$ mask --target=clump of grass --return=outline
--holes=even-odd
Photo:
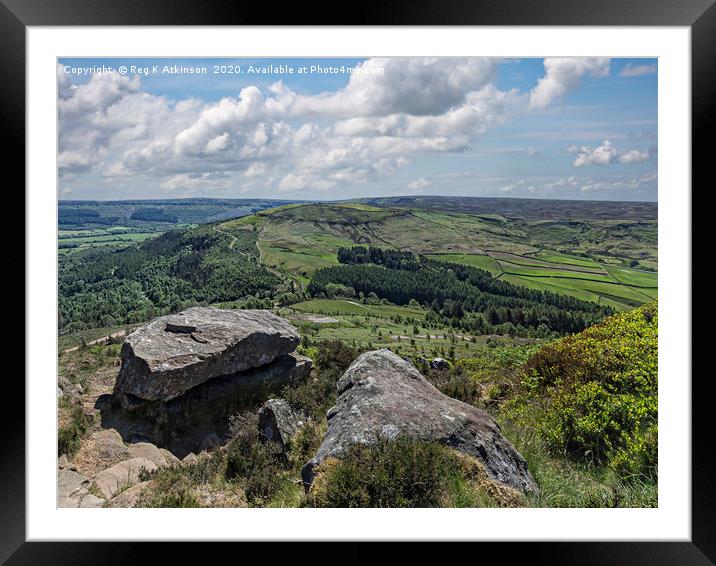
[[[539,494],[528,495],[526,504],[533,507],[570,508],[605,507],[637,507],[642,508],[658,506],[658,487],[656,481],[646,476],[640,476],[624,479],[610,467],[571,461],[554,455],[543,438],[533,430],[518,427],[513,423],[504,421],[500,423],[503,432],[512,442],[528,463],[529,469],[540,489]]]
[[[200,462],[196,464],[185,466],[175,466],[164,468],[149,475],[146,479],[150,479],[155,482],[155,487],[142,493],[136,505],[138,507],[161,508],[188,508],[201,506],[195,493],[196,481],[192,476],[195,469],[204,465]]]
[[[142,470],[139,477],[141,481],[152,481],[154,485],[143,493],[138,500],[137,507],[169,508],[182,507],[202,507],[196,492],[199,488],[217,483],[223,476],[223,472],[225,468],[225,458],[221,452],[215,452],[209,457],[200,459],[194,464],[166,467],[150,472]]]
[[[60,427],[58,431],[58,455],[66,454],[71,455],[77,451],[80,445],[82,437],[86,434],[91,425],[91,420],[84,412],[80,405],[70,404],[68,401],[63,408],[69,412],[69,424]]]
[[[288,463],[293,471],[299,472],[305,463],[313,457],[323,440],[327,426],[326,420],[318,421],[310,418],[296,433],[290,440],[288,454]]]

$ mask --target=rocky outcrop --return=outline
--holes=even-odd
[[[156,464],[147,458],[137,457],[121,462],[101,472],[95,476],[94,482],[105,497],[109,499],[117,495],[126,489],[137,483],[141,478],[141,471],[152,472],[157,469]]]
[[[122,350],[122,364],[111,398],[96,401],[95,406],[100,412],[102,427],[117,429],[126,443],[148,442],[167,449],[180,459],[189,453],[215,449],[226,441],[228,434],[228,417],[265,401],[286,385],[307,377],[312,367],[312,360],[294,352],[299,342],[299,335],[294,327],[268,310],[225,310],[212,307],[194,307],[177,314],[157,318],[128,336]]]
[[[258,413],[258,424],[260,436],[265,440],[277,443],[280,447],[282,452],[286,452],[291,438],[305,424],[306,420],[305,416],[300,412],[292,408],[287,401],[280,399],[269,399],[261,408]]]
[[[116,428],[127,442],[140,442],[147,441],[169,449],[181,458],[190,452],[199,452],[208,447],[204,444],[207,437],[215,434],[222,444],[228,433],[228,417],[268,398],[279,391],[283,386],[307,378],[313,362],[307,357],[293,353],[280,357],[267,365],[235,374],[213,378],[188,391],[184,394],[167,402],[155,401],[143,401],[130,395],[122,395],[119,407],[110,403],[103,404],[101,411],[102,426]]]
[[[157,468],[162,468],[171,465],[167,460],[167,458],[161,450],[151,443],[141,442],[128,445],[128,450],[132,458],[144,458],[151,461]],[[173,457],[175,461],[177,459]]]
[[[121,436],[115,429],[102,429],[91,434],[83,441],[81,447],[75,455],[73,460],[74,464],[81,472],[90,476],[103,469],[105,469],[121,461],[131,457],[129,450],[125,445]]]
[[[152,444],[143,442],[125,445],[119,433],[113,429],[104,429],[94,432],[83,441],[81,449],[75,455],[71,463],[66,454],[58,458],[58,507],[103,507],[132,506],[122,503],[135,498],[132,487],[142,479],[141,471],[153,472],[159,468],[181,464],[180,460],[170,452]],[[128,495],[120,497],[126,490],[130,491]]]
[[[363,353],[351,365],[337,383],[339,397],[327,415],[329,422],[325,437],[314,458],[303,467],[302,474],[305,486],[309,488],[315,476],[315,469],[325,458],[340,458],[348,446],[355,443],[371,444],[380,437],[391,439],[401,435],[425,441],[435,441],[451,447],[480,461],[490,479],[524,492],[536,492],[538,488],[528,469],[525,460],[501,433],[498,425],[487,413],[443,394],[425,379],[415,367],[387,349]]]
[[[128,335],[122,349],[122,365],[115,387],[115,394],[128,394],[141,400],[168,401],[213,378],[234,374],[265,365],[294,351],[299,342],[299,336],[295,328],[286,321],[267,310],[225,310],[212,307],[194,307],[176,314],[160,317]]]
[[[82,385],[72,383],[66,376],[60,375],[58,378],[58,398],[62,397],[66,397],[75,402],[79,400],[84,391]]]
[[[80,507],[100,507],[104,505],[104,500],[90,493],[91,482],[86,477],[70,467],[66,466],[58,469],[58,507],[63,508],[69,507],[73,508]]]

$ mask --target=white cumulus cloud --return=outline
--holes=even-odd
[[[648,150],[630,150],[623,153],[619,155],[618,159],[620,163],[630,164],[633,163],[638,163],[648,161],[651,157],[650,151]]]
[[[567,58],[544,58],[545,76],[540,79],[530,94],[530,107],[536,109],[545,108],[553,101],[580,85],[582,77],[586,75],[597,78],[609,76],[610,62],[609,58],[583,58],[569,57]]]
[[[588,146],[584,146],[577,148],[571,147],[569,151],[577,154],[572,164],[576,167],[580,167],[590,165],[599,165],[603,166],[611,164],[617,155],[617,150],[609,140],[605,140],[602,145],[595,148]]]
[[[190,97],[178,100],[143,92],[140,79],[112,73],[92,76],[86,83],[74,85],[59,66],[58,71],[59,148],[58,159],[60,178],[86,174],[105,181],[106,186],[119,186],[120,178],[173,193],[199,194],[202,187],[218,191],[243,190],[247,185],[261,191],[326,191],[345,184],[373,182],[390,178],[407,165],[429,154],[468,152],[484,133],[535,108],[543,108],[579,84],[583,76],[605,76],[609,71],[609,59],[545,59],[545,74],[532,91],[502,90],[493,83],[498,62],[494,59],[466,58],[376,58],[360,63],[360,70],[382,69],[382,73],[354,73],[342,88],[314,94],[298,93],[279,81],[269,87],[247,86],[216,101],[209,102]],[[600,150],[580,148],[576,160],[599,161]],[[417,192],[436,179],[418,178],[407,183],[406,188]],[[636,162],[641,156],[629,151],[622,157],[624,163]],[[538,149],[521,147],[519,152],[530,157],[539,157]]]
[[[642,150],[636,149],[620,152],[609,140],[605,140],[602,145],[596,147],[586,146],[570,146],[567,151],[576,155],[573,161],[573,166],[578,167],[582,167],[591,165],[606,166],[616,162],[628,164],[640,163],[651,159],[651,152],[647,149]]]

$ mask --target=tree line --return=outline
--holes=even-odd
[[[226,302],[253,296],[259,298],[272,297],[281,282],[279,278],[259,264],[255,244],[256,235],[247,231],[237,233],[233,248],[229,248],[230,236],[212,229],[212,226],[202,226],[188,231],[170,231],[139,245],[118,249],[93,248],[59,257],[59,330],[66,331],[139,322],[195,304]]]
[[[339,248],[337,256],[342,265],[317,270],[307,289],[313,297],[325,295],[331,285],[340,285],[366,295],[372,293],[393,303],[407,305],[412,299],[432,310],[430,318],[467,331],[487,333],[492,327],[508,323],[517,326],[537,328],[541,327],[563,334],[577,332],[596,322],[612,312],[610,308],[564,295],[530,289],[494,278],[489,272],[475,267],[432,260],[409,252],[375,247],[356,246],[351,248]]]

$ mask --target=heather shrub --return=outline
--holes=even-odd
[[[481,465],[476,461],[440,444],[399,437],[390,441],[383,438],[370,446],[359,444],[351,445],[340,459],[328,459],[321,463],[313,486],[307,497],[307,504],[316,507],[350,507],[377,508],[400,507],[422,508],[433,507],[478,507],[515,506],[521,504],[521,498],[516,491],[488,479]]]

